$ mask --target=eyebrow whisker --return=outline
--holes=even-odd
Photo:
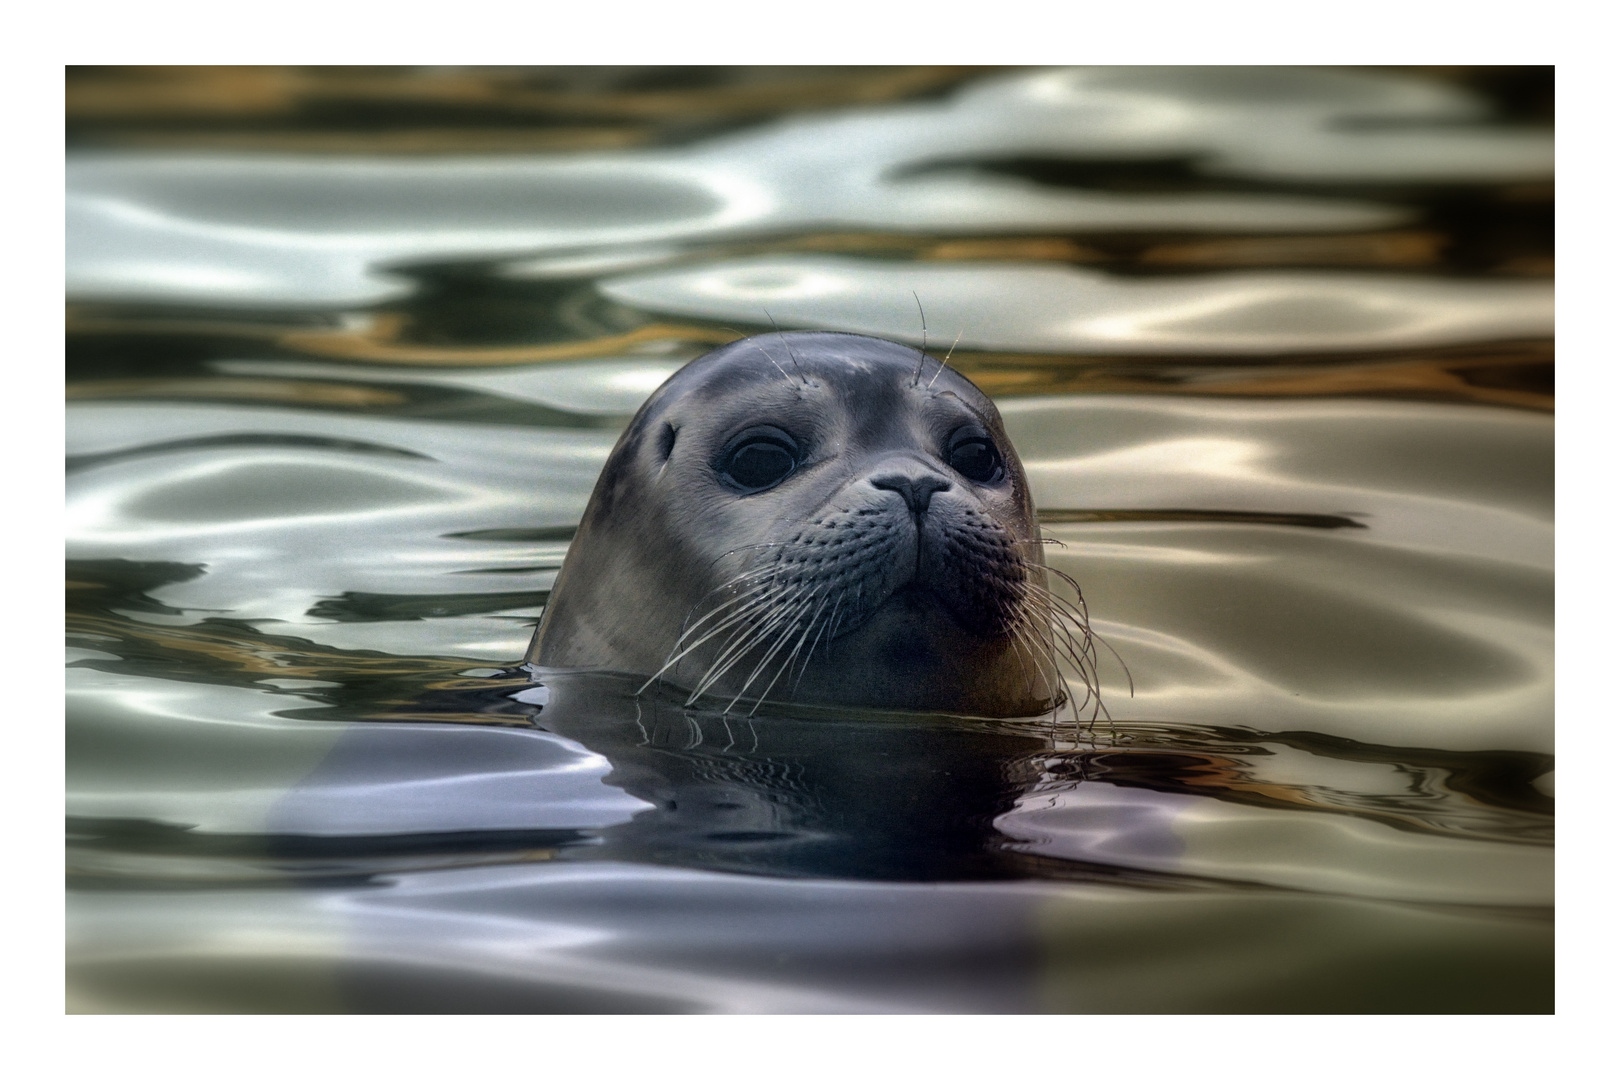
[[[914,289],[912,294],[917,306],[922,326],[922,346],[913,380],[912,387],[915,388],[920,380],[920,375],[927,357],[927,334],[926,317],[918,295]]]
[[[771,323],[777,335],[787,350],[804,386],[808,386],[808,380],[799,364],[790,344],[786,340],[779,326],[771,315],[768,310],[762,307],[763,312]],[[785,378],[787,372],[783,371]],[[777,369],[782,370],[779,365]]]
[[[931,390],[932,386],[946,367],[949,360],[965,331],[965,328],[960,330],[947,353],[933,377],[925,390]]]

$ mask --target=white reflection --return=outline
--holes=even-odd
[[[1273,696],[1276,690],[1217,650],[1205,647],[1190,639],[1145,625],[1146,619],[1134,623],[1093,617],[1092,630],[1115,651],[1098,665],[1104,700],[1115,719],[1128,722],[1144,717],[1188,719],[1187,703],[1220,703],[1219,708],[1229,708],[1233,701],[1258,702]],[[1074,701],[1084,700],[1084,687],[1069,681]],[[1073,565],[1085,566],[1084,561],[1061,562],[1048,558],[1060,568],[1071,573]],[[1128,619],[1135,613],[1123,610],[1117,614]]]
[[[357,305],[397,296],[406,288],[382,272],[391,263],[439,258],[497,258],[609,245],[654,246],[671,241],[818,228],[1033,231],[1071,229],[1310,231],[1379,228],[1405,220],[1406,210],[1359,200],[1268,194],[1114,194],[1047,188],[967,167],[917,173],[918,167],[1019,157],[1188,159],[1210,174],[1282,180],[1501,181],[1546,178],[1553,168],[1551,135],[1456,122],[1481,120],[1482,104],[1460,91],[1392,74],[1275,69],[1101,69],[1021,72],[972,83],[944,102],[886,105],[791,118],[687,148],[595,154],[430,160],[223,154],[78,154],[69,162],[69,290],[73,296],[251,304]]]
[[[1004,263],[916,263],[813,256],[770,256],[677,270],[643,272],[605,280],[597,286],[607,297],[647,310],[708,319],[759,319],[762,302],[783,323],[921,342],[914,292],[925,302],[936,342],[960,337],[960,346],[979,349],[1112,354],[1252,354],[1374,350],[1465,342],[1552,336],[1553,288],[1544,282],[1464,282],[1409,275],[1325,272],[1234,272],[1167,279],[1125,279],[1077,267]]]
[[[145,819],[199,827],[205,832],[322,835],[400,834],[468,830],[605,828],[628,820],[647,805],[603,781],[611,768],[606,759],[569,740],[540,731],[456,725],[320,722],[282,718],[278,712],[314,706],[311,701],[263,690],[168,681],[75,667],[68,672],[68,732],[77,747],[69,777],[68,813],[89,818]]]
[[[560,543],[475,542],[448,535],[478,529],[565,526],[576,523],[617,433],[461,424],[284,409],[202,405],[84,403],[68,408],[69,454],[132,453],[83,471],[68,480],[67,542],[70,559],[111,558],[206,565],[205,575],[154,590],[174,607],[231,612],[236,619],[281,619],[310,626],[327,622],[305,614],[321,600],[351,591],[391,594],[525,592],[548,588],[564,548]],[[283,495],[277,515],[265,514],[257,492],[245,487],[232,496],[247,516],[217,521],[218,507],[206,500],[193,520],[178,520],[194,482],[211,484],[225,465],[248,467],[273,462],[288,472],[274,479]],[[332,634],[359,635],[389,626],[400,630],[399,651],[412,654],[449,651],[434,629],[433,623],[345,623],[332,628]],[[339,440],[331,449],[239,446],[163,449],[175,440],[239,437],[254,433]],[[457,640],[499,642],[521,634],[521,627],[490,621],[456,630]],[[419,459],[365,453],[344,447],[343,442],[418,453]],[[502,654],[453,652],[495,661]],[[354,483],[328,487],[333,478]]]
[[[1280,814],[1260,808],[1199,798],[1178,813],[1174,829],[1187,845],[1181,861],[1188,872],[1238,878],[1341,895],[1412,901],[1515,905],[1551,905],[1553,898],[1553,853],[1550,847],[1482,841],[1459,843],[1453,838],[1397,830],[1378,823],[1338,814]]]
[[[415,515],[432,506],[471,508],[477,504],[476,492],[427,482],[420,469],[335,460],[336,456],[263,450],[215,450],[187,455],[197,460],[183,467],[168,454],[157,464],[149,459],[109,465],[79,484],[68,513],[67,526],[70,537],[136,540],[141,534],[171,537],[184,534],[277,530],[299,525],[339,524],[352,529],[369,520]]]
[[[490,371],[425,370],[414,368],[362,367],[301,361],[235,360],[212,361],[209,366],[225,374],[299,378],[311,377],[384,384],[442,386],[482,393],[588,415],[631,416],[652,392],[683,365],[681,360],[610,358],[580,363],[556,363]]]
[[[1548,134],[1488,127],[1485,103],[1461,88],[1415,77],[1315,68],[1258,67],[1109,67],[1060,70],[973,88],[982,98],[996,98],[1010,106],[1040,103],[1058,112],[1086,108],[1093,128],[1123,145],[1167,155],[1202,152],[1209,173],[1282,179],[1397,180],[1451,181],[1525,179],[1547,176],[1552,167],[1552,140]]]
[[[1297,529],[1121,524],[1108,527],[1116,545],[1099,554],[1087,543],[1048,550],[1048,562],[1082,583],[1097,634],[1119,654],[1132,676],[1134,691],[1111,658],[1100,664],[1104,700],[1118,723],[1232,724],[1259,730],[1309,730],[1381,745],[1551,752],[1553,735],[1550,574],[1508,564],[1435,556],[1369,540]],[[1241,559],[1196,561],[1178,557],[1194,541],[1215,556],[1232,551]],[[1159,545],[1169,544],[1177,558],[1155,558]]]
[[[1164,793],[1097,782],[1082,782],[1074,788],[1056,791],[1045,790],[1021,796],[1014,809],[994,819],[996,831],[1021,842],[1020,849],[1060,858],[1177,872],[1184,845],[1172,828],[1178,811],[1201,800],[1196,796]]]
[[[575,742],[543,731],[448,725],[370,723],[349,727],[317,766],[295,782],[269,810],[264,827],[267,832],[325,836],[396,835],[443,832],[505,830],[600,829],[623,823],[650,805],[605,782],[610,762]]]
[[[137,300],[180,300],[204,303],[307,304],[339,303],[358,298],[373,302],[403,297],[414,291],[414,286],[374,268],[367,252],[326,244],[293,233],[264,230],[235,230],[146,210],[127,199],[79,195],[70,181],[66,205],[67,286],[70,298],[107,296]]]
[[[1463,986],[1445,983],[1425,1003],[1436,1008],[1466,997],[1476,964],[1492,981],[1524,976],[1530,961],[1550,954],[1550,927],[1493,913],[1324,896],[1114,888],[1039,881],[917,884],[779,880],[641,866],[555,865],[399,874],[384,888],[70,893],[70,993],[96,1011],[457,1012],[474,1007],[536,1013],[666,1011],[738,1013],[845,1013],[1222,1012],[1237,1002],[1260,1011],[1343,1009],[1345,985],[1372,1007],[1400,982],[1461,966]],[[1369,988],[1367,969],[1387,973]]]
[[[1342,814],[1291,813],[1191,795],[1163,793],[1084,781],[1071,789],[1025,795],[1014,810],[996,819],[996,829],[1019,841],[1022,849],[1049,856],[1191,874],[1228,881],[1247,881],[1340,895],[1417,902],[1519,905],[1552,904],[1552,850],[1545,847],[1477,840],[1460,844],[1455,837],[1397,830],[1387,825]]]
[[[260,832],[277,801],[324,758],[348,726],[340,723],[317,724],[280,718],[274,712],[308,702],[263,690],[170,681],[72,667],[67,673],[67,731],[74,748],[67,777],[67,813],[72,816],[162,821],[225,833]]]
[[[984,960],[1027,946],[1029,922],[1042,898],[1072,890],[1044,883],[896,883],[786,880],[625,864],[563,864],[528,869],[503,868],[402,875],[389,890],[341,894],[341,902],[355,919],[357,944],[384,944],[406,957],[439,954],[465,970],[508,973],[524,979],[578,979],[580,986],[667,996],[702,1012],[787,1012],[1027,1011],[1031,1005],[1029,974],[1017,958],[988,979]],[[601,947],[539,957],[524,947],[530,925],[596,929],[604,933]],[[818,958],[814,965],[782,965],[783,954]]]
[[[1031,910],[1052,887],[963,885],[885,886],[831,882],[788,882],[612,864],[444,872],[395,878],[387,889],[174,894],[75,894],[69,948],[78,992],[91,1010],[199,1011],[221,1007],[183,986],[168,989],[180,999],[140,998],[140,963],[211,962],[225,971],[294,970],[292,1011],[368,1011],[368,997],[389,998],[440,1012],[466,1007],[454,997],[469,990],[530,1012],[607,1011],[683,1011],[733,1013],[847,1013],[1029,1011],[1035,1004],[1033,979],[1020,970],[1013,980],[974,978],[984,956],[1022,945]],[[98,974],[122,963],[135,971],[111,984],[124,992],[97,998]],[[784,949],[818,959],[813,971],[781,966]]]
[[[1412,402],[1309,400],[1220,400],[1122,395],[1002,399],[997,405],[1023,461],[1038,507],[1049,509],[1195,509],[1350,515],[1369,528],[1335,530],[1337,542],[1386,544],[1551,570],[1553,553],[1551,495],[1553,418],[1526,411]],[[1087,525],[1082,533],[1061,525],[1052,527],[1067,541],[1119,526]],[[1186,531],[1186,524],[1159,527]]]
[[[1039,468],[1067,473],[1079,470],[1104,472],[1115,471],[1191,473],[1240,482],[1252,482],[1265,476],[1264,471],[1257,467],[1268,455],[1266,446],[1254,440],[1206,437],[1174,439],[1065,459],[1039,461]]]
[[[1169,563],[1183,565],[1234,565],[1264,562],[1268,557],[1263,554],[1245,554],[1238,552],[1219,552],[1190,547],[1178,547],[1167,544],[1110,543],[1084,539],[1093,527],[1087,527],[1087,531],[1071,530],[1060,525],[1044,527],[1046,532],[1076,538],[1060,541],[1066,554],[1087,560],[1110,559]]]

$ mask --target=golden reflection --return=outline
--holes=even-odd
[[[401,340],[412,321],[409,315],[386,312],[349,319],[345,326],[288,328],[274,323],[207,319],[193,322],[182,318],[132,318],[69,305],[67,325],[69,336],[152,336],[191,335],[264,342],[309,356],[369,363],[454,367],[511,366],[609,357],[654,347],[693,343],[711,348],[746,336],[740,331],[695,325],[653,323],[627,332],[558,343],[492,346],[478,345],[440,345]]]
[[[515,154],[614,150],[646,143],[654,134],[647,128],[628,127],[620,128],[578,128],[507,131],[501,130],[477,131],[456,128],[397,131],[279,132],[135,131],[102,135],[97,141],[134,149],[184,149],[214,151],[244,151],[392,155],[460,153],[474,154],[507,153]]]
[[[708,252],[713,259],[791,252],[867,255],[935,261],[1030,261],[1101,265],[1112,269],[1156,271],[1234,267],[1426,267],[1440,264],[1454,239],[1438,230],[1395,230],[1367,233],[1216,237],[1171,241],[1151,235],[1127,234],[1083,242],[1067,237],[998,237],[939,239],[925,235],[816,233],[766,244],[736,245]],[[1528,276],[1552,276],[1552,259],[1515,257],[1496,267],[1497,272]]]
[[[1449,239],[1443,234],[1432,231],[1411,231],[1335,236],[1251,237],[1163,244],[1147,248],[1138,258],[1144,266],[1186,267],[1253,266],[1423,266],[1437,264]]]
[[[314,356],[375,363],[447,366],[491,366],[539,363],[607,357],[640,347],[687,343],[717,346],[744,336],[740,331],[657,322],[628,332],[571,342],[517,346],[438,346],[402,341],[395,337],[408,322],[402,317],[379,316],[367,329],[339,331],[293,331],[278,336],[278,345]]]
[[[622,68],[182,66],[68,67],[65,98],[70,137],[103,145],[183,148],[288,150],[312,153],[473,153],[612,149],[645,144],[697,125],[736,124],[792,109],[821,109],[897,101],[942,90],[992,69],[965,66],[672,68],[644,70]],[[415,110],[402,124],[397,112]]]
[[[1104,266],[1118,270],[1218,269],[1225,267],[1420,267],[1438,265],[1454,239],[1436,230],[1395,230],[1386,232],[1268,236],[1221,236],[1171,241],[1150,233],[1092,237],[1086,242],[1067,236],[990,236],[943,238],[927,233],[864,232],[803,233],[761,241],[693,245],[685,249],[680,261],[704,262],[773,254],[850,254],[882,258],[974,262],[997,261],[1061,262]],[[1516,257],[1498,268],[1500,272],[1550,276],[1553,260]]]
[[[1372,355],[1285,365],[1202,365],[1135,358],[1060,357],[1035,354],[956,353],[951,363],[992,396],[1075,394],[1166,394],[1227,397],[1379,397],[1486,404],[1544,411],[1554,410],[1552,344],[1547,342],[1526,342],[1480,348],[1437,349],[1398,359]]]
[[[359,408],[402,405],[408,399],[397,392],[369,387],[289,380],[214,377],[193,379],[159,378],[80,381],[67,386],[68,399],[195,398],[214,400],[244,400]]]

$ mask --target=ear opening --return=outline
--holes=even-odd
[[[674,425],[666,421],[660,430],[657,451],[660,464],[667,463],[674,447],[677,435],[677,430]]]

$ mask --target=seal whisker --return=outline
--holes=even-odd
[[[737,628],[739,623],[745,624],[760,611],[769,608],[774,601],[773,592],[774,582],[765,581],[753,584],[748,591],[718,607],[681,634],[671,651],[671,657],[660,670],[659,675],[706,642],[729,629]],[[682,644],[703,628],[706,622],[733,605],[741,605],[725,615],[703,635],[682,648]]]
[[[637,692],[639,694],[688,654],[741,620],[746,620],[758,607],[769,604],[769,591],[771,582],[757,583],[746,592],[720,605],[682,633],[672,648],[670,656],[662,667],[649,678]],[[743,603],[742,608],[729,614],[702,636],[683,649],[682,644],[711,618],[733,605]]]
[[[939,364],[935,374],[928,385],[924,388],[926,392],[931,391],[932,386],[937,380],[940,374],[945,370],[949,360],[966,329],[963,330],[960,330],[943,360],[938,362]]]
[[[1106,715],[1106,707],[1102,702],[1100,686],[1096,671],[1096,654],[1085,608],[1076,606],[1037,581],[1030,579],[1026,583],[1029,589],[1028,595],[1032,606],[1046,614],[1049,627],[1053,632],[1056,651],[1069,659],[1079,675],[1087,693],[1085,699],[1074,704],[1077,712],[1088,704],[1093,705],[1092,714],[1094,720],[1100,709]],[[1071,624],[1081,632],[1078,642]]]
[[[770,639],[788,616],[783,612],[778,612],[756,627],[734,646],[727,646],[729,655],[723,665],[716,661],[716,668],[700,684],[701,690],[692,690],[693,699],[697,698],[753,651]],[[748,685],[760,675],[761,665],[756,663],[753,671],[723,711],[728,713],[748,690]]]
[[[1054,571],[1076,588],[1080,618],[1083,625],[1087,642],[1090,647],[1094,665],[1097,658],[1094,645],[1100,644],[1110,652],[1126,677],[1130,696],[1134,697],[1134,679],[1128,667],[1113,646],[1090,628],[1089,611],[1084,600],[1080,595],[1078,587],[1071,577],[1061,571]]]
[[[691,633],[695,632],[711,619],[717,617],[729,607],[761,595],[769,590],[773,581],[756,579],[746,582],[747,586],[731,598],[717,605],[694,623],[688,622],[683,624],[681,635],[677,640],[677,645]],[[712,590],[704,598],[725,588],[735,587],[744,584],[744,579],[737,579],[718,589]],[[697,607],[694,603],[692,611]]]
[[[1128,667],[1115,649],[1090,628],[1089,611],[1078,584],[1070,575],[1056,568],[1042,566],[1046,571],[1059,577],[1075,590],[1076,601],[1072,603],[1038,582],[1031,583],[1067,610],[1070,618],[1081,628],[1086,648],[1089,653],[1092,676],[1095,681],[1097,659],[1095,644],[1099,642],[1112,654],[1126,676],[1130,693],[1134,698],[1134,680]]]
[[[818,631],[816,639],[812,643],[801,666],[798,678],[795,681],[793,691],[796,695],[799,686],[809,665],[810,660],[819,644],[823,635],[831,628],[835,626],[839,607],[842,603],[842,595],[835,600],[833,611],[829,615],[827,622],[822,624],[822,628]]]
[[[1060,701],[1067,696],[1066,687],[1057,658],[1053,632],[1047,618],[1037,622],[1035,617],[1040,608],[1026,608],[1028,615],[1022,626],[1022,631],[1026,639],[1031,641],[1040,661],[1038,669],[1046,695]]]
[[[1058,691],[1057,687],[1063,683],[1057,661],[1050,627],[1045,620],[1038,624],[1033,616],[1038,609],[1026,603],[1023,608],[1025,616],[1020,619],[1016,629],[1019,638],[1025,642],[1036,670],[1042,681],[1044,690],[1049,697],[1055,695],[1055,704],[1067,696]],[[1047,633],[1039,632],[1043,625]]]
[[[806,624],[792,650],[778,667],[776,673],[759,696],[750,712],[751,716],[767,700],[771,691],[780,679],[783,673],[791,668],[793,662],[814,624],[814,615],[811,620]],[[761,662],[762,667],[776,653],[791,635],[793,626],[798,620],[794,619],[780,637],[777,643]],[[813,596],[806,599],[805,607]],[[803,605],[799,610],[802,614]],[[749,683],[745,683],[744,690]],[[749,682],[753,681],[751,676]]]
[[[781,613],[771,614],[772,604],[766,604],[750,612],[750,617],[735,629],[689,697],[688,704],[693,703],[700,697],[750,650],[770,633]],[[768,612],[763,625],[752,617],[761,611]]]
[[[784,660],[773,679],[760,696],[759,703],[763,703],[784,672],[791,670],[794,661],[820,616],[826,605],[827,598],[822,596],[821,601],[805,625],[801,634],[793,649]],[[822,586],[806,598],[806,604],[819,592],[825,592],[826,587]],[[754,710],[758,708],[757,702]]]
[[[1094,655],[1089,646],[1089,630],[1075,619],[1073,615],[1059,606],[1049,597],[1040,597],[1036,601],[1048,616],[1049,624],[1054,633],[1054,642],[1058,649],[1072,661],[1080,672],[1090,678],[1094,671]],[[1073,621],[1081,632],[1077,642],[1074,631],[1069,627]]]
[[[794,627],[815,597],[817,590],[813,590],[809,595],[796,598],[790,602],[791,606],[785,605],[779,618],[772,620],[769,632],[777,634],[775,642],[759,661],[744,683],[733,703],[741,697],[786,642]],[[766,687],[765,695],[769,692],[770,686]],[[769,685],[774,686],[775,680]]]
[[[761,583],[759,579],[774,572],[774,568],[767,568],[746,572],[708,591],[689,608],[682,624],[682,629],[674,648],[678,648],[681,640],[727,607],[746,597],[757,590]],[[707,598],[727,589],[738,588],[746,583],[749,587],[730,599],[716,606],[694,624],[691,620],[692,614]]]
[[[763,579],[767,579],[779,573],[776,566],[764,566],[741,572],[704,593],[689,611],[694,610],[705,600],[714,594],[745,585],[752,587]]]
[[[1029,660],[1029,665],[1026,669],[1026,677],[1025,681],[1026,693],[1033,694],[1035,677],[1038,673],[1044,682],[1045,678],[1043,669],[1027,638],[1028,629],[1020,623],[1014,625],[1012,637],[1014,648],[1025,656]]]
[[[751,344],[753,344],[756,351],[765,356],[768,361],[783,375],[784,379],[791,385],[793,380],[769,352],[766,351],[756,340],[750,339]],[[770,318],[768,310],[766,312],[767,318]],[[774,326],[774,318],[772,322]]]
[[[759,350],[768,360],[783,376],[791,385],[792,382],[791,376],[781,367],[777,361],[762,349]]]
[[[694,706],[707,692],[735,663],[738,657],[734,657],[722,665],[718,660],[712,664],[701,680],[694,687],[685,702],[686,707]]]
[[[671,657],[636,693],[639,693],[658,679],[667,671],[692,652],[716,636],[730,629],[735,629],[738,623],[746,624],[758,611],[770,605],[762,599],[760,603],[749,607],[731,617],[705,635]]]
[[[756,591],[762,579],[768,579],[780,573],[780,568],[773,564],[741,572],[735,577],[711,589],[691,605],[683,619],[681,633],[674,648],[678,648],[680,643],[687,635],[726,607],[749,595],[750,591]],[[748,583],[748,589],[729,600],[713,608],[694,625],[691,621],[692,615],[710,596],[728,589],[737,588]],[[722,559],[737,552],[756,548],[784,546],[780,543],[764,543],[752,545],[744,545],[724,552],[708,563],[711,567]]]
[[[699,697],[745,655],[769,636],[786,614],[782,608],[771,600],[762,606],[768,613],[763,622],[746,622],[734,632],[692,693],[689,704]]]
[[[702,640],[707,640],[712,634],[715,628],[730,625],[740,610],[744,610],[753,603],[769,594],[769,583],[760,583],[745,592],[717,606],[699,620],[683,630],[672,648],[672,658],[685,642],[700,631],[713,620],[719,619]],[[738,609],[729,612],[734,606]]]
[[[763,542],[755,544],[742,545],[728,549],[711,559],[707,565],[711,568],[721,560],[725,558],[740,552],[773,547],[786,547],[788,542],[776,541],[774,542]],[[771,572],[775,570],[776,566],[764,566],[745,572],[743,576]],[[724,584],[716,588],[725,588]]]
[[[911,384],[914,389],[920,380],[920,375],[927,356],[927,333],[926,318],[918,295],[914,289],[912,293],[918,309],[922,327],[922,347],[919,352],[917,366]]]
[[[1041,601],[1052,605],[1063,612],[1082,628],[1089,630],[1089,615],[1082,598],[1078,601],[1071,601],[1041,582],[1031,579],[1027,583]]]
[[[804,626],[799,640],[787,659],[788,671],[792,670],[791,666],[812,631],[817,631],[815,642],[820,640],[820,633],[817,629],[822,614],[826,609],[829,598],[830,585],[822,585],[812,592],[807,600],[821,597],[815,609],[804,622]],[[814,641],[811,646],[812,652],[815,646]]]
[[[793,363],[800,376],[801,382],[805,387],[809,385],[808,380],[799,364],[790,344],[782,333],[779,326],[771,315],[767,309],[761,308],[771,323],[778,337],[782,342],[786,348]],[[786,377],[785,371],[783,371],[784,377]]]
[[[726,712],[746,694],[748,689],[768,665],[770,660],[780,648],[793,622],[793,612],[783,611],[769,621],[742,652],[745,654],[773,639],[774,643],[756,663],[727,707]]]

